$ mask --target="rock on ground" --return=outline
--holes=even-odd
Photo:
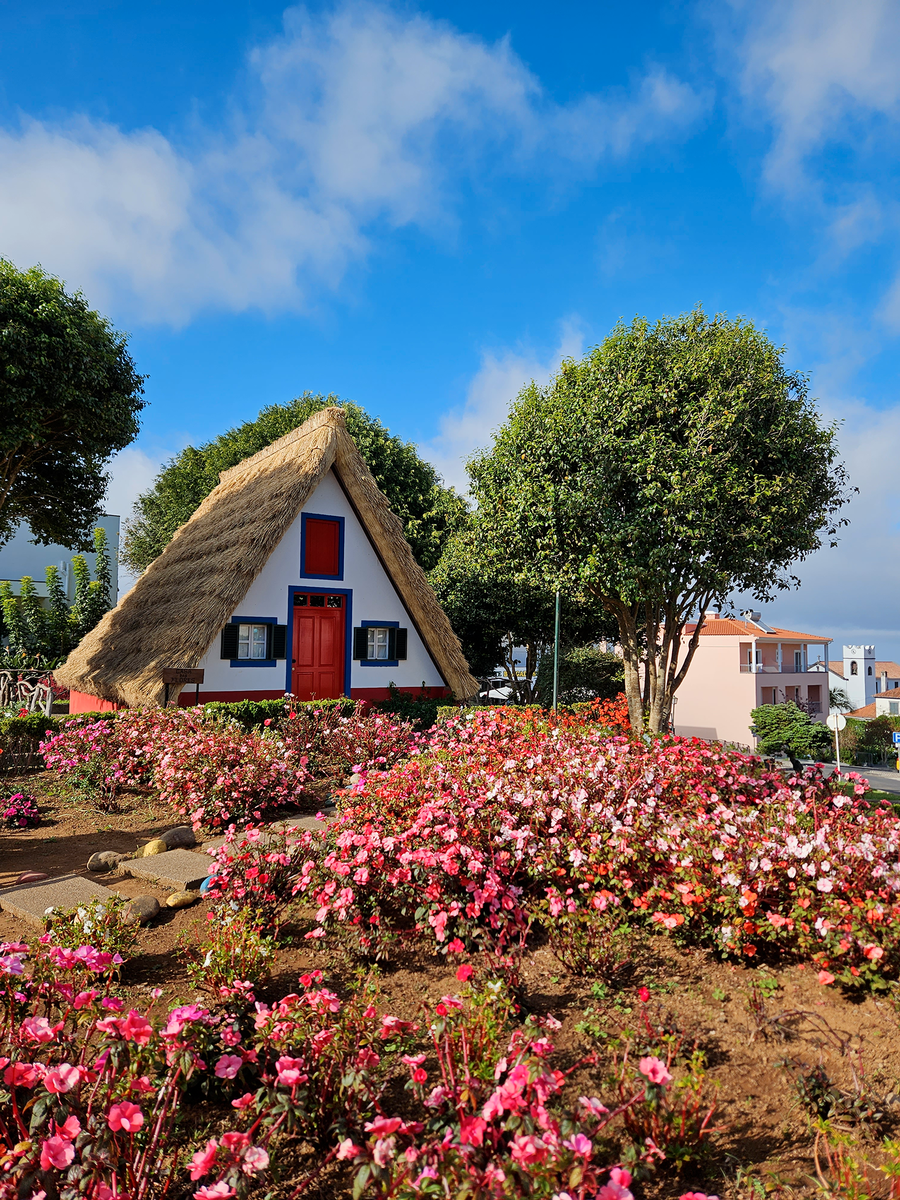
[[[128,856],[124,854],[113,851],[101,851],[92,855],[87,862],[87,869],[93,872],[107,872],[113,870],[117,864]]]
[[[159,840],[163,841],[169,850],[179,848],[192,848],[197,844],[197,840],[193,830],[190,826],[183,826],[173,828],[162,834]]]
[[[160,912],[160,905],[158,900],[151,896],[140,896],[132,899],[125,907],[123,911],[123,921],[130,924],[136,923],[147,924]]]

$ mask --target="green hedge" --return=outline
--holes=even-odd
[[[259,701],[245,700],[233,702],[208,702],[203,705],[204,714],[213,717],[231,718],[239,722],[246,730],[263,725],[266,720],[283,717],[289,705],[283,698]],[[357,701],[342,698],[303,702],[290,702],[290,708],[303,708],[330,709],[337,707],[347,712],[352,712]]]

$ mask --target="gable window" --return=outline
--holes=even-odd
[[[364,666],[396,666],[407,657],[408,630],[400,627],[399,622],[375,621],[363,621],[360,627],[354,629],[353,644],[353,657]]]
[[[367,631],[367,651],[366,658],[372,660],[384,660],[390,657],[389,651],[390,629],[383,627],[369,627]]]
[[[301,577],[343,579],[344,518],[304,513],[301,517]]]
[[[275,666],[277,661],[286,657],[286,642],[287,626],[278,624],[276,618],[252,618],[236,617],[222,630],[220,644],[220,658],[229,660],[232,666]]]

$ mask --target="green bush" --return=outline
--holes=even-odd
[[[594,645],[567,648],[559,657],[558,700],[560,704],[569,705],[594,699],[614,699],[624,688],[624,668],[622,659],[616,654],[600,650]],[[536,683],[537,695],[544,707],[551,707],[553,698],[553,654],[542,656],[537,672]]]
[[[395,715],[401,719],[409,722],[418,730],[423,732],[433,727],[437,721],[439,709],[447,706],[447,697],[439,698],[428,697],[424,683],[418,695],[401,691],[393,683],[389,683],[390,699],[372,702],[372,707],[379,711]]]
[[[781,704],[764,705],[754,709],[751,714],[752,722],[751,730],[758,738],[757,751],[765,755],[778,753],[786,749],[800,757],[809,757],[830,762],[833,757],[833,739],[828,727],[815,721],[792,701]]]
[[[263,725],[266,720],[275,720],[283,717],[288,709],[310,707],[320,709],[339,707],[348,712],[352,711],[357,702],[345,698],[300,702],[278,699],[255,701],[247,699],[233,702],[208,702],[202,706],[205,715],[212,717],[220,717],[234,719],[247,730]]]

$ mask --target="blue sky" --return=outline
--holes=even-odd
[[[150,400],[139,442],[116,463],[110,507],[123,511],[167,456],[307,389],[352,398],[423,449],[451,482],[462,484],[464,455],[488,441],[520,386],[600,340],[620,316],[657,316],[694,307],[748,315],[788,348],[789,365],[807,371],[825,416],[843,421],[842,448],[859,491],[842,544],[801,566],[804,588],[767,607],[767,620],[848,641],[875,641],[879,657],[900,659],[897,374],[900,325],[900,206],[897,198],[900,8],[893,0],[769,0],[651,3],[338,4],[289,8],[262,0],[135,3],[0,0],[0,252],[23,267],[40,261],[127,330]]]

